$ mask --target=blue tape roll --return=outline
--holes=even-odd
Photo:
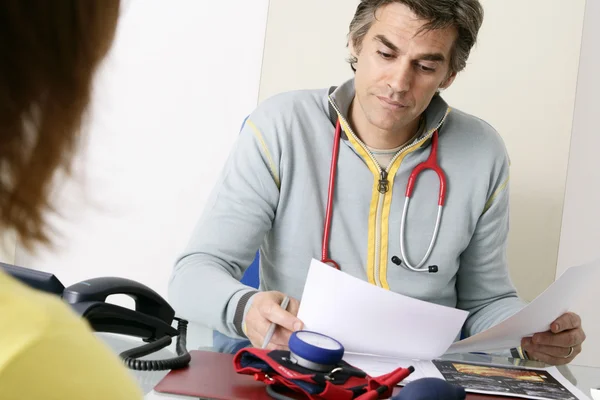
[[[291,352],[296,355],[316,364],[325,365],[336,365],[342,360],[344,353],[344,348],[340,342],[328,336],[316,332],[308,331],[300,331],[292,333],[288,344]]]

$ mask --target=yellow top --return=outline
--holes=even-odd
[[[0,272],[0,400],[35,399],[52,400],[57,399],[118,400],[142,399],[142,395],[132,376],[103,342],[95,337],[85,322],[79,318],[58,298],[29,288],[4,273]]]

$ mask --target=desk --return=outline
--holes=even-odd
[[[600,387],[600,368],[585,367],[573,365],[559,367],[560,372],[586,395],[590,398],[590,388],[596,388]],[[132,372],[142,389],[145,395],[144,400],[189,400],[196,399],[191,397],[162,394],[154,391],[153,389],[169,371],[143,372],[145,371],[132,371]],[[514,361],[519,362],[521,366],[540,367],[544,367],[544,364],[531,361],[513,360],[505,358],[471,354],[462,355],[446,356],[445,359],[460,361],[483,362],[504,365],[515,365]],[[132,338],[122,336],[105,334],[97,334],[103,340],[117,353],[137,346],[141,343]],[[172,349],[167,348],[147,357],[151,359],[170,358],[174,353]],[[200,350],[211,351],[213,348],[200,348]]]

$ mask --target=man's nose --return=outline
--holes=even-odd
[[[410,90],[412,86],[414,78],[414,72],[413,68],[411,64],[407,62],[404,62],[399,64],[394,67],[392,72],[388,81],[389,86],[396,92],[404,93]]]

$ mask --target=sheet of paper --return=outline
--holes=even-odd
[[[353,366],[361,369],[371,376],[376,377],[389,373],[400,367],[407,368],[412,365],[416,370],[399,384],[403,385],[414,380],[428,377],[434,377],[442,379],[444,378],[431,361],[403,359],[392,358],[353,353],[345,353],[344,360]]]
[[[595,262],[587,265],[572,267],[567,270],[550,286],[538,297],[516,314],[497,325],[485,331],[471,337],[455,343],[448,349],[447,354],[457,353],[495,351],[508,349],[520,346],[521,338],[533,335],[534,333],[547,331],[554,320],[568,311],[577,312],[585,302],[597,297],[597,284],[600,280],[600,262]]]
[[[468,315],[467,312],[422,301],[395,293],[378,287],[333,268],[314,259],[311,264],[304,290],[298,315],[305,325],[305,329],[314,331],[333,337],[343,344],[347,352],[380,355],[388,357],[429,360],[439,357],[445,352],[458,335]]]

